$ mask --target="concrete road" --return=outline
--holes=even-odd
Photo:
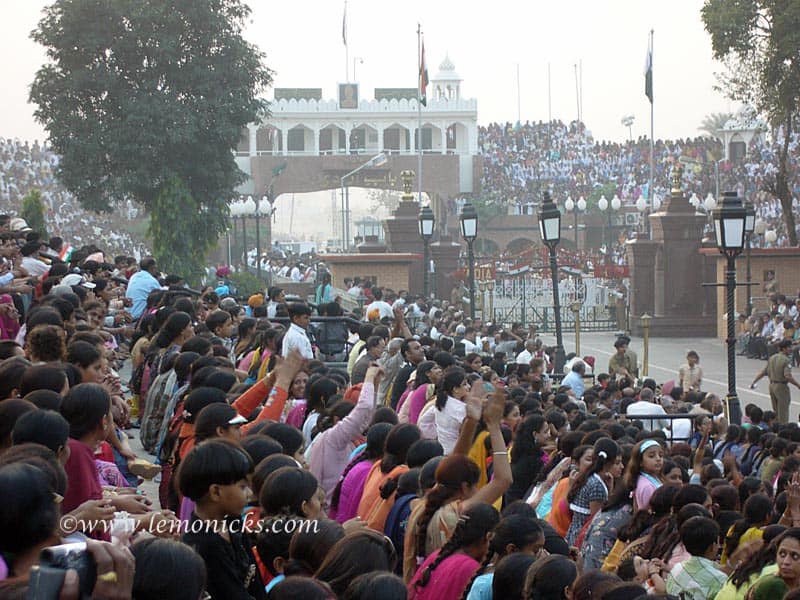
[[[661,383],[677,378],[678,367],[685,362],[686,351],[692,349],[698,352],[704,375],[702,390],[716,393],[722,397],[727,396],[727,349],[725,343],[714,338],[687,338],[651,338],[649,352],[649,376]],[[766,410],[771,408],[768,391],[768,381],[766,377],[759,382],[755,390],[750,390],[749,386],[756,374],[767,365],[765,361],[736,356],[736,390],[742,406],[752,402]],[[613,346],[615,335],[610,332],[581,334],[581,355],[594,355],[597,359],[595,373],[607,372],[608,361],[615,350]],[[790,418],[797,421],[800,410],[800,391],[790,385],[792,400],[790,411]],[[638,354],[641,375],[643,355],[643,338],[632,338],[630,348]],[[564,331],[563,340],[567,354],[575,349],[574,331]],[[542,336],[545,343],[554,344],[556,340],[551,336]]]

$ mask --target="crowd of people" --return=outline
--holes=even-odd
[[[82,245],[92,243],[98,244],[116,254],[126,253],[138,259],[147,254],[148,244],[131,232],[131,221],[140,215],[139,209],[129,202],[122,203],[113,213],[100,214],[84,210],[73,196],[61,184],[55,175],[60,159],[52,150],[36,141],[32,144],[15,139],[0,138],[0,196],[5,212],[21,213],[23,198],[34,190],[41,194],[50,235],[68,237],[73,244]]]
[[[645,137],[623,143],[596,141],[584,124],[574,121],[568,124],[556,120],[549,123],[493,124],[479,128],[479,146],[483,159],[481,190],[486,200],[499,206],[514,205],[520,210],[540,193],[542,185],[548,185],[556,198],[588,196],[595,187],[613,184],[624,206],[633,206],[637,198],[648,194],[650,143]],[[123,203],[111,214],[98,214],[84,210],[77,201],[56,179],[59,157],[44,145],[0,138],[0,198],[13,213],[19,214],[23,197],[35,189],[41,193],[52,235],[68,236],[77,244],[98,243],[113,253],[125,253],[140,258],[147,253],[147,244],[130,231],[130,221],[140,216],[140,210],[129,201]],[[708,193],[736,189],[755,204],[758,216],[778,238],[770,244],[761,236],[753,236],[754,247],[785,246],[788,242],[779,201],[763,188],[777,170],[777,156],[782,140],[780,134],[772,141],[757,135],[751,141],[744,158],[730,161],[718,160],[723,154],[720,141],[709,137],[657,141],[655,145],[655,194],[669,194],[670,171],[679,159],[685,159],[684,176],[688,193],[695,193],[702,201]],[[795,199],[800,193],[800,180],[796,174],[800,153],[796,132],[790,140],[790,190]],[[262,268],[278,273],[286,266],[278,250],[272,249],[261,256]],[[618,244],[612,240],[603,255],[613,251],[619,259]],[[247,263],[255,267],[255,250],[247,256]],[[304,269],[311,267],[306,259]]]
[[[597,142],[584,124],[574,121],[568,124],[558,121],[547,122],[517,124],[495,123],[479,128],[479,144],[484,163],[481,188],[486,200],[501,205],[511,204],[521,207],[535,199],[542,185],[549,187],[556,198],[587,197],[595,187],[613,184],[624,206],[633,206],[640,195],[648,196],[650,156],[650,140],[644,137],[624,143]],[[670,193],[670,171],[680,158],[688,159],[684,166],[684,180],[688,186],[687,193],[696,194],[701,201],[710,193],[717,194],[717,170],[719,174],[719,191],[737,190],[756,206],[757,214],[777,236],[774,246],[785,246],[788,240],[778,199],[763,189],[768,180],[777,170],[777,156],[783,141],[779,134],[772,142],[758,135],[751,142],[743,159],[715,163],[724,155],[721,144],[717,139],[706,137],[656,141],[654,167],[655,193],[664,196]],[[790,142],[789,186],[796,208],[800,188],[797,167],[800,156],[797,133],[793,133]],[[768,245],[763,236],[752,239],[755,247]]]
[[[727,422],[719,396],[704,391],[700,357],[692,351],[667,382],[640,377],[637,358],[625,336],[617,337],[609,364],[570,354],[562,371],[535,329],[471,321],[457,299],[436,302],[355,280],[342,283],[367,299],[362,314],[345,314],[331,293],[330,275],[321,272],[313,302],[288,298],[279,285],[245,299],[231,296],[226,285],[191,291],[177,275],[161,273],[154,258],[108,257],[99,247],[80,247],[65,261],[35,231],[11,232],[8,217],[0,218],[0,484],[5,500],[0,516],[0,598],[271,599],[425,600],[528,599],[556,600],[800,598],[800,429],[775,397],[771,412],[748,404],[741,424]],[[158,493],[145,494],[142,483],[155,477]],[[312,323],[314,311],[329,318]],[[780,372],[797,386],[790,369]],[[144,450],[132,451],[134,436]]]

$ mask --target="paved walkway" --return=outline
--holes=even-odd
[[[649,353],[649,376],[661,383],[677,378],[678,367],[685,362],[686,351],[692,349],[698,352],[704,374],[702,390],[719,394],[723,399],[727,394],[727,349],[724,342],[713,338],[651,338]],[[736,378],[737,392],[742,406],[752,402],[766,410],[771,408],[766,377],[759,382],[755,390],[750,390],[749,386],[755,376],[765,365],[765,361],[736,356]],[[594,355],[597,359],[595,373],[606,372],[608,360],[614,351],[615,335],[610,332],[581,334],[581,355]],[[800,392],[791,385],[792,401],[789,417],[796,421],[800,408]],[[643,338],[632,338],[631,347],[638,355],[641,375],[643,356]],[[574,330],[564,332],[563,340],[566,353],[574,351],[575,343]],[[546,344],[556,343],[553,336],[542,336]]]

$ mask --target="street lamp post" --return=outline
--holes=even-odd
[[[467,243],[468,249],[469,290],[470,308],[470,317],[474,322],[475,316],[475,289],[474,256],[473,245],[477,235],[477,227],[478,223],[477,214],[474,207],[471,203],[467,202],[462,208],[460,216],[460,223],[462,236]]]
[[[260,200],[255,200],[255,212],[254,214],[256,222],[256,264],[257,276],[260,281],[261,277],[261,237],[260,233],[261,221],[261,205],[263,198]]]
[[[649,238],[649,223],[646,212],[648,207],[648,203],[644,196],[640,196],[636,201],[636,208],[640,214],[640,221],[641,219],[640,229],[643,233],[647,233]],[[652,194],[652,191],[648,192]]]
[[[373,157],[368,161],[340,178],[340,187],[342,191],[342,247],[346,252],[350,247],[350,217],[349,194],[349,186],[345,187],[346,180],[357,173],[366,168],[378,167],[384,165],[388,160],[387,156],[383,152]]]
[[[495,282],[492,278],[492,280],[487,281],[487,290],[489,294],[489,318],[494,320],[493,302],[494,298],[493,294],[495,286]]]
[[[242,233],[241,246],[241,252],[237,252],[239,260],[246,254],[246,218],[245,213],[247,204],[244,197],[240,196],[239,199],[231,203],[230,208],[230,212],[233,223],[233,236],[234,248],[237,244],[237,230],[236,223],[241,222]]]
[[[234,261],[233,260],[237,245],[237,222],[239,219],[241,201],[238,198],[230,202],[229,209],[229,213],[231,221],[232,237],[232,248],[229,240],[228,257],[228,264],[232,266]]]
[[[432,238],[435,224],[435,217],[432,210],[429,206],[425,206],[420,209],[418,224],[420,236],[422,237],[424,250],[424,294],[426,301],[429,299],[430,285],[430,269],[429,244]]]
[[[745,246],[746,224],[747,212],[736,192],[725,192],[720,206],[714,210],[713,217],[715,228],[717,248],[727,258],[725,286],[726,290],[727,330],[727,361],[728,393],[726,401],[730,423],[741,424],[741,410],[736,388],[735,363],[735,346],[736,342],[735,329],[736,320],[735,315],[736,259],[742,252]]]
[[[752,312],[752,297],[750,288],[751,278],[751,237],[755,230],[756,222],[756,215],[754,205],[750,202],[745,202],[746,217],[745,224],[746,246],[746,278],[747,286],[746,290],[747,294],[746,315],[748,318]]]
[[[565,203],[565,210],[568,212],[573,212],[574,220],[574,237],[576,250],[579,250],[578,213],[586,210],[587,205],[585,200],[582,195],[577,202],[574,202],[570,196]]]
[[[563,344],[561,323],[558,272],[556,253],[556,248],[560,240],[560,234],[561,214],[547,190],[544,194],[544,199],[539,214],[539,223],[540,235],[543,242],[549,249],[550,267],[552,282],[556,332],[555,373],[562,373],[565,362],[565,354]]]

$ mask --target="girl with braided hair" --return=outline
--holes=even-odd
[[[478,504],[462,515],[451,537],[441,549],[434,552],[424,561],[408,585],[409,600],[459,600],[465,588],[485,557],[489,548],[489,540],[492,529],[499,523],[499,513],[489,504]]]
[[[582,528],[603,506],[609,498],[609,492],[613,489],[614,481],[622,475],[623,466],[621,452],[616,442],[609,438],[601,438],[594,443],[594,455],[592,467],[588,471],[579,474],[573,483],[567,496],[568,503],[573,515],[570,527],[565,538],[569,545],[575,545]]]
[[[452,455],[445,457],[436,468],[435,477],[436,484],[428,492],[423,500],[413,507],[409,518],[404,542],[403,563],[403,579],[408,582],[426,557],[443,546],[454,530],[459,518],[473,507],[483,503],[491,504],[500,499],[510,485],[512,477],[505,442],[500,427],[505,401],[504,391],[498,389],[482,412],[480,398],[471,395],[467,400],[467,417],[463,424]],[[494,475],[491,481],[481,488],[477,488],[480,472],[478,465],[466,455],[472,443],[481,414],[489,432],[492,447]]]
[[[512,515],[502,519],[498,525],[493,530],[488,552],[483,562],[464,591],[462,600],[492,600],[492,593],[494,577],[494,568],[501,559],[516,553],[522,553],[534,556],[538,556],[544,544],[544,533],[541,527],[534,519],[521,515]]]

